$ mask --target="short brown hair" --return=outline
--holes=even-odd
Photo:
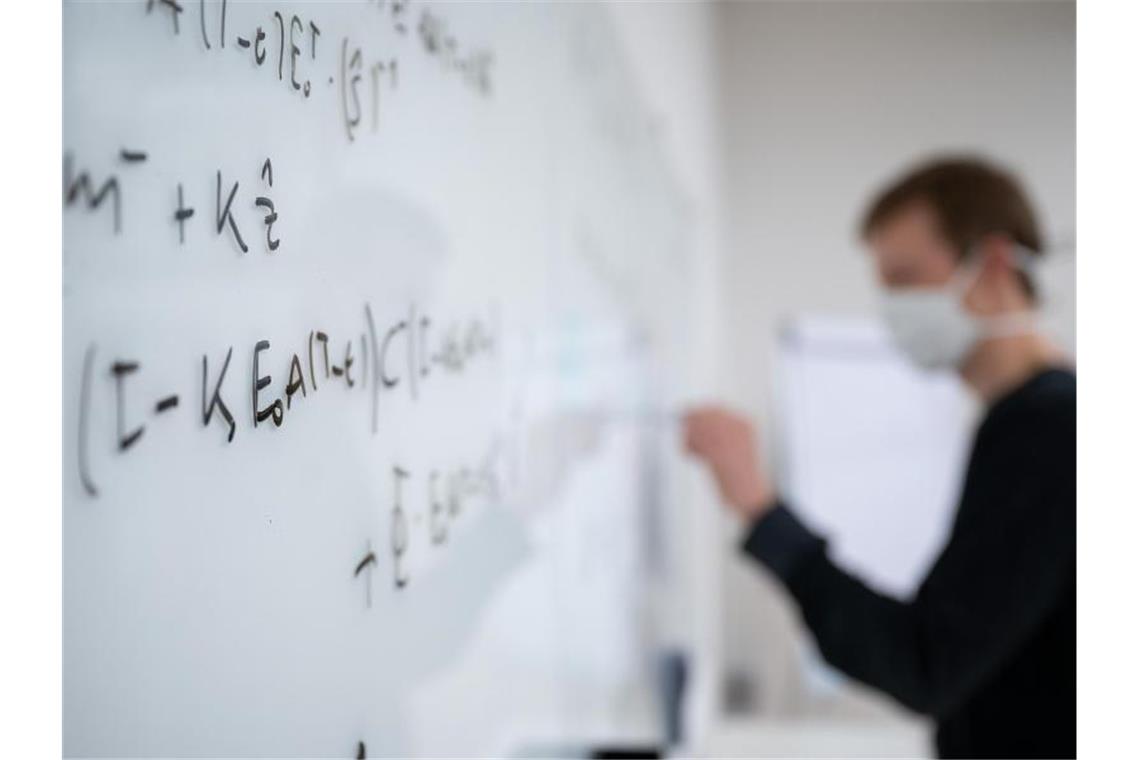
[[[1034,254],[1041,254],[1042,242],[1034,212],[1020,183],[1012,174],[980,158],[963,156],[938,158],[913,168],[892,182],[875,197],[863,217],[861,232],[865,239],[885,222],[914,203],[927,203],[933,209],[942,234],[955,249],[959,258],[964,257],[972,246],[988,234],[1004,234]],[[1022,275],[1021,280],[1031,297],[1035,296],[1032,282]]]

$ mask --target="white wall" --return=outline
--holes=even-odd
[[[1075,14],[1072,2],[756,2],[719,5],[726,242],[722,263],[723,305],[730,330],[723,358],[724,391],[730,400],[762,419],[771,418],[771,361],[777,324],[783,315],[807,311],[870,314],[876,305],[872,276],[854,231],[869,193],[905,165],[937,150],[981,151],[1020,172],[1038,206],[1047,235],[1071,238],[1075,228]],[[757,709],[769,716],[827,712],[891,714],[882,703],[848,696],[822,704],[810,695],[796,662],[798,620],[781,592],[755,570],[733,556],[725,562],[725,667],[753,679]],[[1065,344],[1072,345],[1072,256],[1055,263],[1050,280],[1061,304],[1051,321]]]

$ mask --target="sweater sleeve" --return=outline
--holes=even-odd
[[[754,525],[744,540],[744,551],[769,567],[784,583],[795,600],[825,659],[850,677],[884,691],[912,710],[940,717],[955,707],[1024,644],[1075,580],[1075,431],[1047,420],[1036,421],[1015,440],[994,441],[987,461],[980,463],[976,486],[965,489],[953,535],[912,601],[903,601],[880,594],[832,563],[826,554],[826,543],[803,526],[785,505],[777,505]]]

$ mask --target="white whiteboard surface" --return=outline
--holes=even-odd
[[[690,343],[685,320],[692,284],[685,203],[650,134],[603,8],[573,4],[370,2],[91,2],[64,5],[64,751],[67,756],[356,756],[496,754],[561,742],[649,740],[661,737],[654,667],[662,643],[649,592],[669,583],[672,503],[656,480],[672,442],[665,430],[611,412],[657,408],[676,397]]]

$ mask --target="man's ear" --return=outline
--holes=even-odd
[[[984,236],[978,243],[977,254],[980,259],[980,267],[979,278],[1001,303],[1008,307],[1011,298],[1019,299],[1025,295],[1019,276],[1019,270],[1015,243],[1008,235],[996,233]]]
[[[983,274],[993,282],[997,282],[1004,278],[1016,278],[1017,266],[1015,255],[1015,245],[1011,238],[1004,234],[993,233],[986,235],[979,241],[977,250]]]

